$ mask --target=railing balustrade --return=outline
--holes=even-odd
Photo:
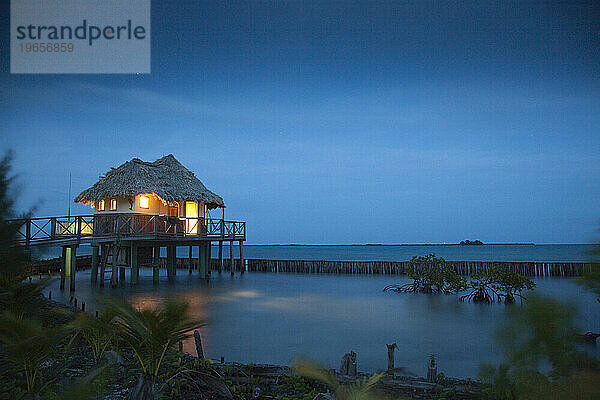
[[[225,240],[245,240],[245,222],[198,217],[192,218],[145,214],[121,214],[102,214],[68,217],[25,218],[8,221],[19,225],[17,233],[17,243],[27,245],[55,241],[74,239],[79,241],[86,240],[119,237],[153,237],[210,238]]]

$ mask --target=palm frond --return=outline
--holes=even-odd
[[[367,379],[363,380],[358,380],[352,384],[340,384],[337,376],[333,373],[326,370],[325,368],[314,362],[306,359],[297,359],[294,363],[294,369],[297,374],[303,377],[319,381],[330,387],[334,393],[336,400],[380,400],[385,397],[374,391],[375,386],[385,375],[385,373],[374,375]]]
[[[10,313],[4,313],[0,318],[0,342],[4,345],[3,349],[7,360],[13,363],[18,370],[24,372],[27,383],[27,389],[31,394],[35,389],[40,365],[43,360],[54,351],[54,347],[66,336],[66,330],[61,327],[53,328],[45,328],[38,322],[33,320],[25,319]]]
[[[192,331],[204,325],[202,321],[191,319],[187,316],[189,307],[187,302],[174,299],[168,299],[163,307],[149,308],[138,310],[128,303],[110,298],[105,300],[105,304],[116,316],[116,324],[119,329],[121,338],[132,348],[144,372],[156,376],[166,352],[180,341],[186,339]]]
[[[326,370],[323,366],[312,361],[307,359],[299,358],[294,361],[293,366],[294,371],[299,375],[307,378],[316,380],[326,384],[334,391],[340,386],[337,376],[330,372]]]

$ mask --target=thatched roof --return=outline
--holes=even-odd
[[[91,203],[97,204],[101,200],[109,197],[124,196],[133,196],[141,194],[154,194],[166,202],[196,201],[200,203],[205,202],[209,208],[224,207],[223,199],[206,188],[200,180],[189,170],[176,160],[174,155],[170,154],[153,162],[145,162],[136,158],[108,171],[96,184],[80,193],[73,201],[86,204]]]

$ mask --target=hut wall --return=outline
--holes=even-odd
[[[140,197],[143,195],[135,195],[135,206],[134,208],[136,213],[144,214],[161,215],[167,215],[167,208],[160,199],[150,194],[146,195],[149,199],[149,208],[142,208],[140,205]]]
[[[96,214],[125,213],[135,213],[135,204],[132,206],[128,199],[134,200],[130,197],[125,197],[119,196],[117,197],[111,197],[104,199],[105,203],[105,211],[98,211],[97,207],[94,208]],[[110,200],[114,198],[118,199],[117,200],[117,209],[110,211]]]
[[[168,215],[168,206],[164,204],[158,197],[148,194],[148,208],[142,208],[140,205],[140,197],[143,195],[136,195],[135,198],[129,197],[116,197],[117,201],[117,209],[110,211],[110,201],[113,197],[105,199],[105,211],[99,211],[95,208],[95,214],[127,213],[158,215]],[[182,201],[177,203],[179,217],[186,217],[186,201]],[[198,216],[202,217],[204,213],[204,203],[198,203]],[[133,201],[133,205],[129,202],[129,198]]]

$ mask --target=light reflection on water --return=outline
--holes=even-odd
[[[86,301],[86,310],[92,313],[99,308],[98,299],[107,294],[127,299],[139,307],[153,306],[173,294],[189,301],[193,317],[205,320],[208,324],[201,329],[205,356],[210,358],[244,362],[289,364],[295,356],[304,355],[320,360],[331,367],[338,368],[342,355],[350,350],[357,352],[359,370],[370,372],[387,367],[386,343],[397,342],[396,365],[406,367],[419,376],[425,375],[427,357],[434,352],[438,361],[438,371],[450,376],[477,376],[479,363],[500,361],[502,353],[493,338],[495,330],[505,319],[506,306],[502,304],[480,305],[460,302],[457,296],[383,293],[382,288],[388,284],[408,281],[404,277],[271,274],[249,273],[231,278],[227,272],[220,276],[215,273],[207,283],[181,269],[172,285],[163,276],[159,285],[153,285],[151,270],[141,269],[140,284],[133,286],[126,284],[118,288],[91,288],[89,272],[78,273],[76,297],[79,303]],[[537,280],[539,291],[579,304],[581,329],[600,331],[597,317],[599,309],[594,296],[567,279]],[[70,295],[68,290],[61,294],[56,280],[49,288],[55,300],[68,302]],[[196,354],[192,338],[183,346],[186,351]]]

